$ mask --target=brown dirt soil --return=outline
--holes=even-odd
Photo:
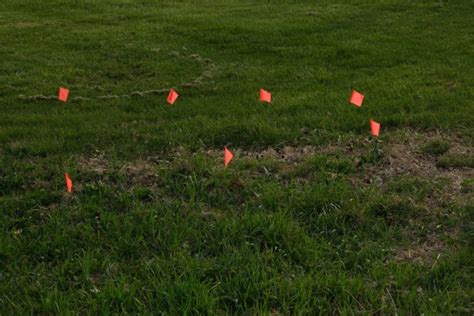
[[[148,161],[142,160],[138,160],[133,162],[128,163],[122,167],[120,171],[127,179],[129,183],[133,185],[148,186],[152,186],[160,182],[160,178],[156,171],[156,165]]]
[[[403,262],[406,261],[415,262],[421,265],[434,267],[436,263],[440,256],[444,255],[448,250],[448,245],[439,238],[437,234],[433,233],[421,239],[413,238],[412,244],[408,247],[399,249],[398,250],[395,256],[395,261]],[[444,232],[452,238],[457,238],[459,234],[457,231]]]
[[[108,171],[108,161],[105,157],[105,154],[99,151],[97,151],[95,155],[91,157],[87,158],[82,156],[79,160],[79,166],[81,169],[94,172],[100,175],[102,175]]]
[[[410,132],[411,136],[402,141],[396,139],[390,140],[385,144],[383,144],[384,156],[380,164],[364,166],[358,176],[363,177],[364,182],[382,185],[400,176],[410,176],[417,177],[432,182],[438,182],[447,179],[448,181],[443,190],[446,194],[444,198],[452,199],[460,195],[462,182],[470,178],[474,177],[474,169],[470,168],[440,168],[436,167],[436,162],[438,158],[422,152],[421,148],[434,139],[442,139],[450,144],[450,148],[447,154],[453,154],[468,157],[473,155],[474,151],[472,145],[467,144],[463,139],[455,135],[441,135],[438,133],[422,133]],[[357,177],[353,179],[357,182]]]

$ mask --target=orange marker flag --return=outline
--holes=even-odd
[[[260,89],[260,101],[263,102],[271,103],[271,101],[272,97],[270,92],[263,89]]]
[[[357,106],[357,107],[361,107],[364,99],[364,95],[355,90],[352,90],[352,94],[349,100],[349,102]]]
[[[64,173],[65,177],[67,189],[69,193],[72,193],[73,183],[68,173],[66,172]]]
[[[374,137],[378,137],[380,132],[380,123],[377,122],[371,119],[370,120],[371,133]]]
[[[230,163],[233,158],[233,153],[226,148],[228,147],[225,147],[224,150],[224,166],[226,166],[227,167],[229,163]]]
[[[59,91],[58,99],[63,102],[67,102],[69,93],[69,90],[63,87],[61,87],[60,86]]]
[[[167,102],[171,105],[173,105],[177,99],[179,95],[174,89],[171,89],[167,98]]]

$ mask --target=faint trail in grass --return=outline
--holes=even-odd
[[[210,59],[202,57],[198,54],[183,55],[176,51],[172,51],[169,55],[186,60],[190,60],[204,68],[200,75],[189,81],[178,84],[175,88],[188,88],[201,86],[203,84],[208,80],[214,76],[214,72],[218,69],[214,62]],[[137,91],[133,91],[127,94],[112,94],[102,95],[94,97],[76,96],[70,98],[71,101],[84,101],[97,100],[116,99],[140,97],[145,97],[149,95],[158,95],[165,94],[173,87],[165,88]],[[29,96],[23,95],[19,95],[18,98],[22,100],[36,101],[47,100],[53,100],[57,99],[57,95],[48,95],[38,94]],[[101,87],[97,85],[91,88]]]

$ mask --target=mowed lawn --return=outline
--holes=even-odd
[[[317,314],[473,314],[474,174],[474,5],[473,1],[409,0],[284,1],[202,0],[198,1],[104,0],[99,1],[1,0],[0,5],[0,315],[47,314],[260,314],[264,315]],[[366,95],[361,109],[347,103],[352,88]],[[67,104],[54,99],[61,85],[71,90]],[[381,122],[381,136],[370,136],[369,118]],[[180,95],[174,106],[166,104],[167,91],[174,87]],[[272,104],[259,103],[259,88],[272,92]],[[227,169],[223,165],[224,145],[235,154]],[[73,193],[67,193],[63,174],[68,171],[74,183]]]

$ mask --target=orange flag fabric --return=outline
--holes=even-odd
[[[364,95],[355,90],[352,90],[352,92],[351,96],[349,100],[349,102],[358,107],[361,107],[364,99]]]
[[[171,89],[167,98],[167,102],[171,105],[173,105],[176,101],[179,96],[179,94],[173,89]]]
[[[227,167],[233,158],[233,153],[229,150],[228,149],[226,146],[224,149],[224,166]]]
[[[272,97],[271,93],[270,92],[263,89],[260,89],[260,101],[262,102],[271,103]]]
[[[72,193],[73,185],[73,183],[68,173],[66,172],[65,171],[65,176],[67,191],[70,193]]]
[[[371,119],[370,121],[371,133],[374,137],[378,137],[380,133],[380,123],[377,122]]]
[[[67,102],[69,94],[69,90],[63,87],[60,87],[59,90],[58,99],[63,102]]]

